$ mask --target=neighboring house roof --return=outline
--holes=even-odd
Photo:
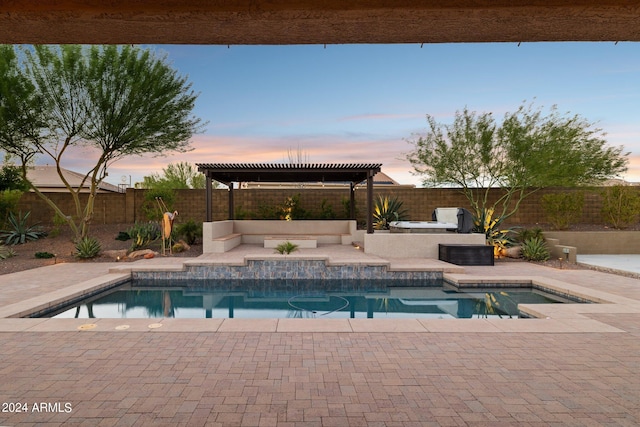
[[[27,176],[30,182],[41,191],[46,192],[61,192],[68,191],[57,172],[56,166],[37,166],[29,167],[27,171]],[[67,169],[62,169],[62,174],[72,187],[76,189],[81,185],[84,175]],[[119,187],[108,183],[103,182],[98,185],[98,192],[104,193],[107,192],[120,192]],[[90,187],[90,182],[85,182],[80,192],[88,192]]]

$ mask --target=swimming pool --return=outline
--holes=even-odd
[[[421,287],[413,283],[395,284],[390,288],[382,281],[338,280],[333,281],[299,280],[276,281],[254,280],[167,282],[163,287],[162,282],[155,281],[134,281],[48,313],[41,313],[38,317],[77,318],[454,318],[519,317],[518,304],[570,302],[563,298],[547,294],[528,288],[475,288],[461,291],[438,280],[423,282]]]

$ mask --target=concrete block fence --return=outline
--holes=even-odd
[[[241,189],[234,192],[235,210],[247,214],[246,219],[255,218],[261,208],[278,206],[282,206],[288,197],[299,195],[300,207],[312,214],[310,218],[320,218],[322,202],[331,207],[337,218],[345,218],[344,200],[348,199],[349,194],[348,189],[283,188],[279,189]],[[430,220],[432,211],[438,207],[469,207],[466,199],[458,189],[398,188],[375,188],[375,195],[397,196],[407,210],[410,220]],[[132,223],[146,220],[142,207],[146,190],[128,189],[123,193],[101,193],[96,196],[93,224],[103,224]],[[603,223],[600,213],[601,205],[600,189],[547,188],[537,191],[522,202],[516,215],[512,217],[507,225],[547,223],[539,200],[545,193],[585,191],[585,202],[582,217],[579,222],[597,224]],[[177,190],[175,208],[179,213],[178,223],[192,218],[197,221],[205,221],[205,190]],[[34,193],[28,193],[23,195],[18,208],[23,212],[30,211],[32,221],[44,224],[53,224],[54,211]],[[213,191],[212,204],[213,220],[228,219],[228,190],[218,189]],[[69,193],[48,193],[51,198],[68,213],[74,213],[73,201]],[[359,222],[364,222],[366,210],[366,190],[356,189],[356,203]],[[500,189],[491,189],[489,199],[496,200],[500,194]],[[85,202],[87,195],[81,195],[81,199]]]

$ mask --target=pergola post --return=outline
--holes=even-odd
[[[352,182],[350,182],[350,219],[354,220],[356,219],[355,210],[355,184]]]
[[[233,221],[234,217],[234,186],[232,181],[228,185],[229,191],[229,195],[228,200],[229,205],[228,219]]]
[[[369,171],[367,175],[367,233],[372,235],[373,231],[373,172]]]
[[[206,222],[212,222],[212,180],[211,176],[207,172],[206,177]]]

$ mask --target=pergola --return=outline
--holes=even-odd
[[[234,182],[340,182],[349,182],[349,186],[351,206],[350,218],[355,220],[355,185],[367,181],[367,233],[373,233],[373,176],[381,170],[381,164],[343,164],[339,163],[325,164],[234,163],[230,164],[218,163],[197,163],[198,170],[206,176],[206,222],[212,221],[212,180],[228,185],[229,205],[228,219],[234,219]]]

